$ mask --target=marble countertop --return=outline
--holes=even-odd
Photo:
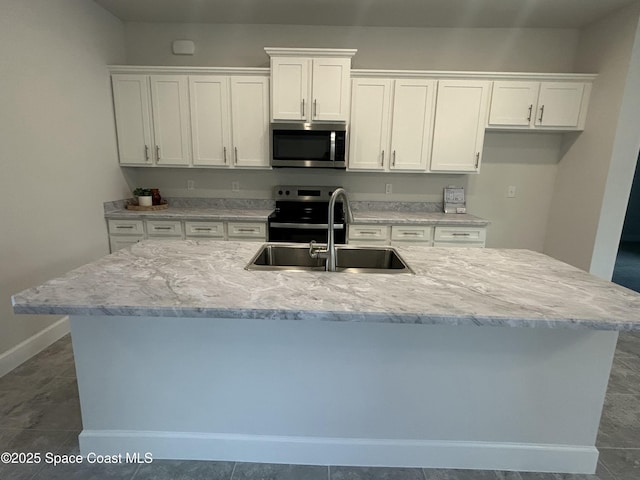
[[[417,212],[395,211],[354,211],[354,224],[401,224],[424,225],[455,225],[478,226],[487,226],[490,222],[481,218],[468,214],[446,214],[442,212]]]
[[[416,274],[366,274],[315,272],[248,271],[243,269],[262,244],[250,242],[222,242],[207,240],[148,240],[100,259],[41,285],[12,296],[14,313],[45,314],[204,317],[347,321],[426,324],[589,328],[607,330],[640,330],[640,294],[603,280],[539,253],[525,250],[410,247],[395,247]]]
[[[152,220],[209,220],[232,221],[236,220],[243,221],[266,222],[273,209],[226,208],[198,207],[175,207],[171,206],[165,210],[147,211],[140,211],[121,209],[105,213],[105,218],[110,219],[137,219],[142,218]]]

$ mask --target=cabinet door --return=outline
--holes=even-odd
[[[535,124],[538,127],[578,127],[585,85],[582,83],[558,82],[543,82],[540,88],[540,92],[538,102],[538,109]]]
[[[539,86],[539,82],[501,81],[497,81],[493,83],[493,88],[490,108],[489,121],[489,126],[502,126],[529,127],[535,114],[537,102]]]
[[[311,113],[313,121],[347,121],[349,112],[350,76],[350,58],[319,58],[313,60],[312,77],[312,98]]]
[[[374,170],[384,170],[385,162],[389,157],[389,117],[391,80],[379,79],[355,79],[352,84],[351,126],[349,148],[348,169],[353,170],[359,169]]]
[[[271,59],[272,87],[272,120],[305,120],[310,119],[309,90],[309,75],[311,60],[307,58],[283,57],[276,57]]]
[[[158,165],[189,165],[190,157],[188,83],[187,77],[178,75],[152,75],[151,80],[151,85],[153,109],[153,120],[155,144],[155,157]]]
[[[151,133],[149,89],[147,75],[112,75],[112,82],[114,107],[117,135],[119,158],[120,164],[140,165],[151,164],[151,149],[153,145]]]
[[[265,76],[251,76],[239,77],[231,77],[231,99],[233,158],[233,165],[237,167],[250,167],[267,168],[271,165],[268,149],[269,141],[268,137],[269,125],[269,78]]]
[[[431,171],[478,173],[480,164],[484,137],[484,133],[487,117],[489,82],[485,81],[447,80],[440,80],[438,87],[431,167]]]
[[[189,80],[190,106],[192,135],[193,165],[229,166],[230,146],[229,79],[225,76],[191,76]]]
[[[425,80],[396,80],[394,91],[391,144],[390,170],[403,170],[426,171],[431,151],[431,141],[433,122],[435,81]]]

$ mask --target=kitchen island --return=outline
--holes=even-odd
[[[258,248],[257,243],[165,240],[141,242],[13,297],[15,313],[69,314],[82,410],[81,453],[153,452],[154,458],[202,459],[313,464],[401,466],[594,473],[598,455],[595,442],[618,331],[640,329],[640,295],[532,251],[454,248],[397,247],[416,275],[249,271],[243,269]]]

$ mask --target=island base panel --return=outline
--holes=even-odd
[[[618,332],[583,329],[484,327],[321,321],[316,318],[305,320],[90,316],[74,316],[70,319],[83,422],[80,444],[81,452],[114,453],[151,452],[154,458],[193,459],[280,463],[486,469],[576,473],[594,473],[597,461],[596,438]]]

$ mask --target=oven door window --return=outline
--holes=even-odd
[[[273,160],[297,160],[320,161],[331,161],[331,137],[330,132],[324,131],[311,131],[282,130],[273,132]]]

